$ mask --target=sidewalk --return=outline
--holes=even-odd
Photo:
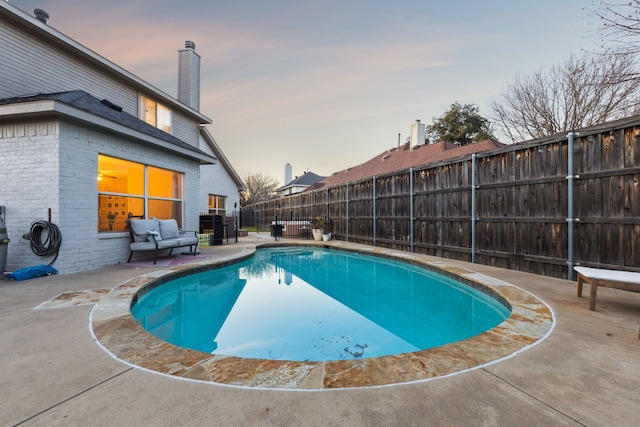
[[[175,379],[129,366],[113,358],[93,341],[88,322],[92,304],[42,310],[33,308],[64,292],[94,289],[109,289],[129,279],[155,269],[124,264],[86,272],[33,279],[24,282],[0,281],[0,391],[0,425],[89,425],[93,426],[138,425],[279,425],[545,425],[634,426],[640,423],[640,342],[636,337],[640,316],[640,294],[599,288],[596,312],[588,311],[588,298],[576,298],[574,282],[444,259],[445,263],[466,268],[509,282],[536,295],[553,309],[557,322],[554,331],[541,343],[506,360],[478,369],[448,377],[424,382],[383,387],[341,390],[299,391],[248,389]],[[201,250],[203,255],[226,256],[271,240],[252,234],[235,242]]]

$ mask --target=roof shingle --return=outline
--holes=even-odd
[[[488,139],[461,146],[449,142],[441,141],[430,144],[412,147],[408,143],[386,151],[359,165],[335,173],[308,189],[314,189],[356,181],[396,171],[403,170],[444,160],[502,147],[502,143]]]
[[[195,147],[121,110],[111,106],[113,104],[106,100],[101,101],[83,90],[77,90],[65,92],[40,94],[10,98],[0,99],[0,105],[14,104],[37,101],[48,100],[52,100],[60,102],[101,117],[122,125],[126,127],[143,133],[167,142],[176,146],[199,154],[209,156],[207,154]]]

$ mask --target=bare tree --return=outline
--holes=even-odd
[[[518,76],[501,94],[499,100],[492,99],[493,122],[499,132],[514,142],[542,137],[561,132],[566,132],[636,113],[640,86],[640,80],[635,77],[635,62],[630,56],[607,56],[595,54],[585,54],[581,56],[570,56],[563,64],[554,66],[549,72],[539,70],[527,76]]]
[[[638,0],[612,3],[604,0],[598,2],[598,8],[589,11],[599,20],[599,32],[602,37],[603,47],[607,53],[615,55],[634,55],[640,53],[640,1]]]
[[[240,205],[243,207],[253,204],[270,200],[276,197],[275,191],[279,186],[279,182],[271,176],[260,173],[249,173],[242,177],[247,189],[240,194]]]

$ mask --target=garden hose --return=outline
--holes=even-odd
[[[29,234],[30,245],[33,253],[39,256],[43,256],[56,255],[48,265],[52,265],[57,259],[60,246],[62,242],[62,238],[60,230],[58,226],[51,222],[41,220],[37,220],[32,222]],[[43,242],[43,232],[46,232],[46,237]]]

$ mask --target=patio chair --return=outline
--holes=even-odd
[[[595,311],[595,306],[598,286],[619,289],[634,292],[640,292],[640,273],[624,271],[584,267],[577,266],[573,269],[578,273],[577,282],[577,296],[582,298],[582,289],[585,282],[590,285],[590,310]],[[640,339],[640,327],[638,333],[638,339]]]

